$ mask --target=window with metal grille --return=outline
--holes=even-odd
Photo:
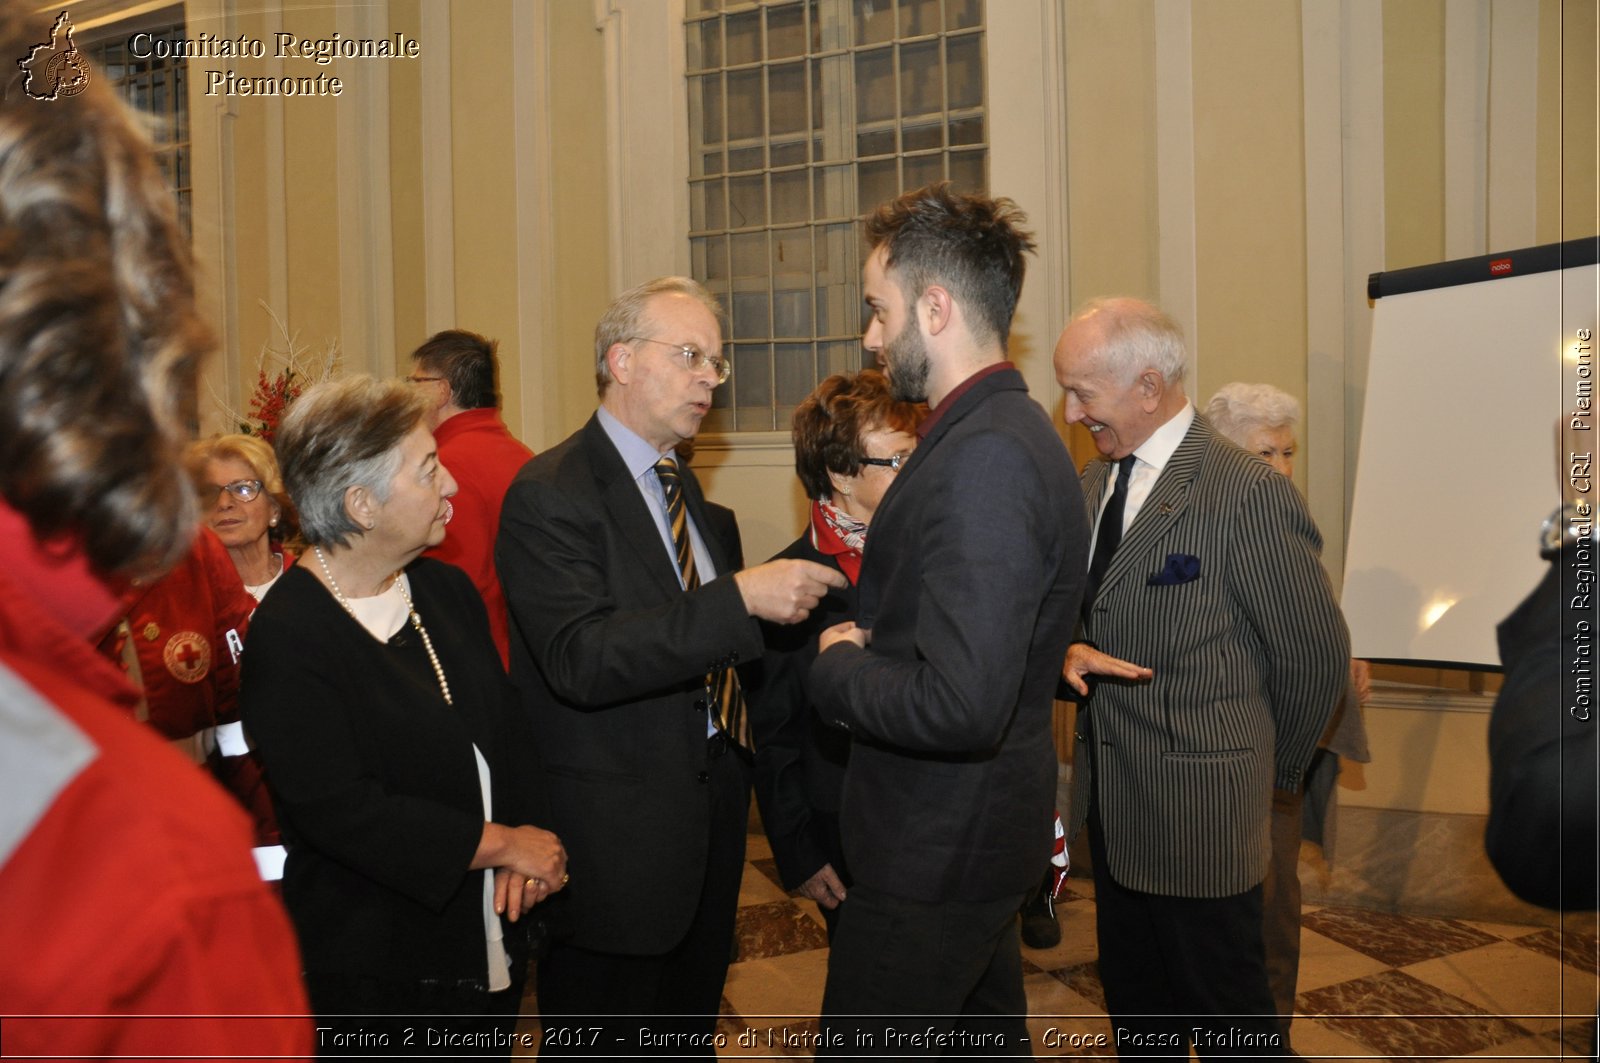
[[[987,188],[984,53],[984,0],[689,0],[686,24],[690,146],[692,272],[728,309],[733,378],[717,392],[704,431],[787,431],[794,407],[826,376],[871,364],[861,345],[860,271],[865,255],[858,218],[905,190],[948,179],[968,191]]]
[[[159,119],[154,132],[157,160],[175,196],[179,219],[185,233],[191,233],[192,186],[186,65],[183,59],[134,56],[128,48],[129,35],[124,33],[88,45],[85,49],[116,90],[136,108]],[[182,38],[185,28],[179,23],[150,30],[151,37],[158,39]]]

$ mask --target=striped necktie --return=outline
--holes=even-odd
[[[675,556],[686,590],[693,590],[701,586],[690,539],[683,487],[678,468],[673,458],[664,456],[654,467],[664,493]],[[715,726],[728,738],[748,750],[753,748],[749,731],[745,702],[737,673],[731,666],[706,673],[707,704],[713,707]]]

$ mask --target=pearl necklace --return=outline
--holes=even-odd
[[[410,622],[420,636],[438,681],[442,695],[446,703],[453,706],[453,700],[443,667],[427,630],[423,624],[400,573],[396,572],[392,578],[406,605]],[[331,589],[336,599],[350,616],[360,622],[349,602],[339,587],[320,548],[314,545],[313,550]]]

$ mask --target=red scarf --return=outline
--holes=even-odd
[[[813,501],[811,517],[811,536],[813,545],[823,554],[831,557],[853,585],[858,582],[865,542],[866,524],[847,515],[829,503]]]

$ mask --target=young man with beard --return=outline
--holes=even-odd
[[[1078,613],[1087,560],[1087,528],[1075,469],[1061,441],[1006,355],[1007,338],[1032,241],[1014,204],[939,186],[913,191],[879,208],[866,225],[873,249],[865,265],[865,297],[873,316],[863,341],[885,367],[897,398],[930,403],[919,446],[881,501],[859,579],[859,619],[824,631],[810,681],[818,706],[856,736],[844,788],[841,834],[856,881],[834,939],[823,1005],[825,1038],[851,1054],[941,1049],[950,1055],[1028,1051],[1016,911],[1045,870],[1055,797],[1056,761],[1051,735],[1053,692]],[[919,1041],[890,1035],[903,1016],[918,1016]]]

